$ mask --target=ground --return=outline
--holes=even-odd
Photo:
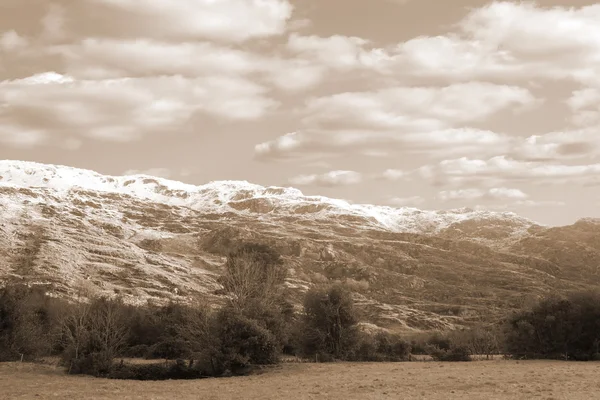
[[[157,382],[120,381],[77,376],[68,376],[53,366],[15,363],[0,364],[0,398],[5,399],[124,399],[202,399],[206,400],[219,399],[345,399],[441,399],[445,400],[460,399],[547,399],[591,400],[600,398],[600,363],[583,363],[552,361],[518,361],[497,360],[466,363],[413,362],[397,363],[286,364],[266,373],[249,377]]]

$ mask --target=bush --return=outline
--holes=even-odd
[[[64,317],[62,325],[62,336],[64,348],[63,355],[63,362],[70,374],[87,374],[97,376],[105,376],[109,373],[114,357],[120,355],[125,349],[129,328],[127,317],[127,307],[117,300],[111,300],[104,298],[99,298],[87,303],[82,303],[72,309],[70,314]]]
[[[435,361],[450,362],[461,362],[472,361],[470,352],[468,348],[464,346],[455,346],[446,350],[438,348],[440,347],[431,346],[429,350],[429,354]]]
[[[132,358],[150,358],[149,356],[150,352],[150,348],[148,345],[142,344],[140,345],[136,345],[129,347],[128,348],[124,350],[122,355],[125,357]]]
[[[176,379],[197,379],[205,377],[200,370],[180,359],[171,364],[164,363],[148,364],[142,364],[138,365],[134,364],[121,363],[113,366],[107,376],[112,379],[154,381]]]
[[[67,372],[70,374],[82,374],[100,377],[108,376],[113,366],[113,355],[105,351],[101,352],[96,352],[86,353],[77,358],[73,357],[72,353],[69,352],[65,353],[64,362],[68,367]]]
[[[576,293],[566,297],[551,297],[544,299],[529,310],[525,310],[514,315],[508,320],[505,345],[507,353],[514,357],[525,358],[539,358],[575,360],[592,360],[595,354],[600,352],[600,292],[595,292]]]
[[[185,341],[176,338],[172,338],[171,340],[162,341],[151,346],[147,350],[144,356],[145,358],[154,359],[175,359],[188,357],[191,355],[189,345]]]
[[[354,361],[379,362],[393,362],[408,361],[410,353],[410,344],[403,340],[400,336],[386,332],[379,332],[373,335],[366,333],[361,333],[358,337],[355,350],[349,360]]]
[[[377,352],[383,355],[384,361],[404,361],[408,360],[410,354],[411,348],[409,343],[403,340],[400,336],[385,332],[381,332],[375,335],[375,339],[377,344]]]
[[[296,341],[299,345],[300,353],[306,357],[328,354],[333,358],[341,360],[351,358],[358,341],[357,319],[351,294],[346,288],[338,285],[323,289],[313,289],[306,294],[304,301],[304,314],[299,325],[294,333],[297,337]]]
[[[279,361],[279,344],[277,338],[257,320],[251,319],[232,309],[223,309],[217,315],[215,322],[216,336],[219,340],[218,350],[214,361],[225,371],[230,371],[233,375],[246,373],[248,368],[254,365],[265,365],[274,364]]]
[[[62,301],[48,297],[42,287],[30,287],[23,285],[14,285],[0,289],[0,361],[11,361],[18,360],[22,356],[26,359],[33,359],[43,356],[50,355],[56,350],[60,335],[60,317],[62,309],[67,307]]]

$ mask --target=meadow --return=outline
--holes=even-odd
[[[255,375],[231,378],[214,378],[197,380],[148,382],[111,380],[84,376],[68,376],[61,368],[51,365],[20,363],[0,363],[0,399],[100,399],[105,400],[150,399],[201,399],[205,400],[228,399],[342,399],[346,400],[359,399],[484,399],[489,400],[500,399],[591,400],[600,398],[600,362],[524,361],[494,360],[459,363],[419,362],[387,363],[334,363],[324,364],[302,363],[285,363]]]

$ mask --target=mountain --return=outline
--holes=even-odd
[[[345,279],[355,290],[356,300],[366,319],[375,324],[399,330],[451,328],[479,320],[494,319],[542,294],[594,287],[600,283],[600,220],[585,219],[567,227],[545,227],[515,214],[468,210],[436,211],[351,204],[345,201],[316,196],[306,196],[294,188],[264,187],[241,181],[212,182],[201,187],[144,175],[114,177],[74,168],[17,161],[0,161],[0,282],[23,282],[48,286],[48,291],[67,298],[90,292],[121,295],[131,303],[171,299],[184,300],[198,293],[219,300],[217,278],[231,245],[245,241],[269,244],[281,253],[291,273],[286,284],[297,299],[313,284]]]

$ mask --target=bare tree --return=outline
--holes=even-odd
[[[249,303],[257,301],[263,304],[274,304],[278,299],[277,295],[286,277],[286,271],[278,254],[267,246],[252,244],[248,244],[241,247],[229,255],[225,267],[225,271],[221,278],[221,282],[226,290],[230,295],[231,304],[237,309],[242,309]]]
[[[499,352],[500,346],[498,335],[494,328],[488,327],[481,325],[477,325],[467,330],[455,333],[454,336],[453,341],[467,348],[472,355],[485,355],[487,359]]]
[[[93,342],[98,346],[100,351],[104,352],[108,357],[112,358],[118,355],[123,348],[127,341],[129,330],[125,319],[124,306],[121,302],[116,300],[100,299],[93,303],[90,312],[90,332]]]
[[[81,302],[67,312],[62,321],[62,335],[65,347],[66,348],[71,348],[74,353],[74,359],[78,360],[80,356],[82,348],[89,343],[90,337],[90,304]]]
[[[69,372],[73,371],[74,365],[91,357],[92,363],[83,363],[88,369],[77,368],[76,373],[90,373],[96,375],[106,372],[112,364],[114,357],[118,356],[126,344],[129,332],[129,328],[126,322],[125,306],[120,301],[100,298],[89,302],[83,301],[74,306],[65,316],[62,323],[62,335],[66,350],[66,360],[69,364]]]

